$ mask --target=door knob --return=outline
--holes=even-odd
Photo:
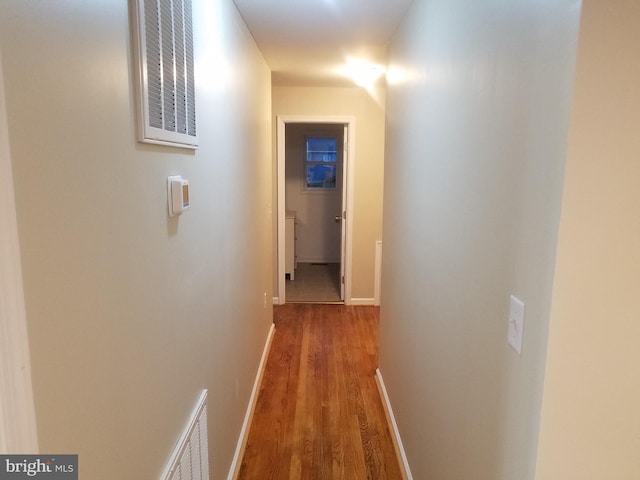
[[[338,215],[336,216],[335,217],[335,222],[340,223],[343,219],[343,217],[339,215]]]

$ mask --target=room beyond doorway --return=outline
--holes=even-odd
[[[312,123],[291,123],[286,125],[285,156],[285,196],[286,218],[285,232],[287,236],[285,247],[286,302],[342,302],[342,293],[340,288],[342,247],[343,177],[344,126],[340,124]]]
[[[340,263],[298,263],[298,267],[296,270],[295,280],[286,279],[286,295],[287,303],[342,303],[340,296]]]

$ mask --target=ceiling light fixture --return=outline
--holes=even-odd
[[[367,61],[359,59],[349,59],[343,69],[343,73],[348,76],[358,85],[366,88],[372,86],[376,80],[380,78],[385,72],[384,66],[371,63]]]

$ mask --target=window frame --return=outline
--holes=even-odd
[[[305,193],[317,194],[328,193],[332,193],[338,190],[339,184],[339,179],[341,162],[341,158],[339,150],[339,139],[336,135],[308,134],[304,136],[304,146],[302,162],[303,166],[302,173],[303,189]],[[335,178],[333,186],[309,186],[307,179],[307,168],[313,165],[321,166],[324,165],[334,166],[335,170]],[[308,160],[309,154],[309,139],[332,139],[335,144],[335,151],[328,153],[333,153],[335,160],[331,161]]]

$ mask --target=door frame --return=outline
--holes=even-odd
[[[355,116],[288,115],[277,115],[276,120],[277,192],[277,291],[278,303],[283,305],[286,301],[285,262],[285,141],[286,124],[292,123],[319,124],[337,124],[346,126],[347,134],[343,140],[345,144],[343,163],[343,211],[346,215],[346,219],[343,219],[344,229],[341,248],[341,268],[344,272],[344,305],[351,305],[352,242],[354,169],[356,122]]]

